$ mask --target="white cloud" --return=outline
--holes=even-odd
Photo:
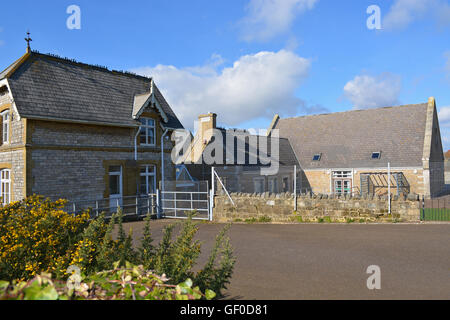
[[[359,75],[345,85],[344,89],[344,93],[347,99],[353,103],[355,109],[362,109],[391,106],[398,104],[398,97],[400,93],[402,85],[401,84],[401,77],[391,73],[384,73],[375,77],[367,75]]]
[[[385,16],[383,23],[383,28],[388,30],[397,29],[403,29],[415,21],[423,19],[428,19],[431,21],[436,22],[440,27],[450,24],[450,6],[447,0],[395,0],[394,4],[390,8],[389,12]]]
[[[440,125],[444,127],[450,127],[450,106],[446,106],[448,107],[441,107],[438,114],[439,120]]]
[[[248,14],[240,22],[242,29],[242,38],[247,41],[266,41],[271,39],[278,35],[288,31],[296,17],[298,15],[308,10],[311,10],[318,1],[319,0],[250,0],[250,1],[246,9]]]
[[[295,96],[295,92],[305,78],[307,78],[311,63],[308,59],[303,58],[288,50],[281,50],[277,52],[260,52],[256,54],[243,56],[230,67],[220,69],[221,57],[216,55],[213,60],[203,66],[184,68],[178,68],[174,66],[160,65],[135,69],[134,72],[152,76],[181,121],[187,127],[192,128],[193,122],[201,114],[208,112],[214,112],[218,114],[218,121],[231,126],[262,117],[271,119],[275,113],[286,116],[293,116],[299,112],[311,112],[318,111],[317,107],[306,107],[304,102]]]

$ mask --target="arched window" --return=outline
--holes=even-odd
[[[11,175],[10,169],[3,169],[0,174],[0,178],[1,178],[0,182],[1,188],[1,203],[4,205],[9,204],[11,199],[10,200],[11,190],[11,178],[10,173]]]

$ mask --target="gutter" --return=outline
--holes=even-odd
[[[86,120],[75,120],[53,117],[48,117],[34,116],[22,115],[21,118],[24,118],[32,120],[36,120],[49,121],[65,123],[82,124],[94,125],[105,126],[117,127],[130,128],[136,128],[141,126],[138,124],[126,124],[107,122],[102,122]]]
[[[134,160],[136,161],[138,160],[137,147],[137,141],[138,135],[139,135],[141,131],[141,127],[139,127],[135,136],[134,141]]]
[[[162,136],[161,137],[161,191],[164,192],[165,190],[165,185],[164,180],[165,182],[164,171],[164,137],[165,137],[169,130],[169,128],[166,128]]]

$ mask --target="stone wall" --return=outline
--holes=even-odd
[[[138,168],[133,160],[134,154],[130,152],[87,151],[77,150],[64,150],[36,149],[31,152],[32,166],[31,192],[56,199],[61,198],[76,201],[109,198],[108,165],[121,165],[123,172],[123,196],[136,195],[136,185],[139,173]],[[157,182],[161,179],[160,163],[161,159],[160,154],[152,153],[139,153],[137,165],[152,164],[157,166]],[[174,180],[175,169],[170,159],[169,153],[165,157],[165,175],[167,180]]]
[[[0,170],[7,169],[11,169],[11,201],[18,201],[25,197],[25,150],[24,137],[25,119],[19,119],[18,115],[10,107],[10,127],[9,142],[4,144],[0,144]]]
[[[161,151],[159,147],[159,140],[156,147],[144,147],[138,146],[138,161],[134,161],[134,143],[135,129],[126,128],[74,124],[28,120],[30,141],[28,158],[29,164],[29,181],[27,181],[29,194],[38,194],[55,199],[62,198],[72,201],[79,201],[105,198],[109,197],[109,166],[122,166],[122,173],[123,195],[128,196],[136,195],[139,178],[139,168],[143,165],[153,165],[157,166],[156,179],[158,184],[161,178]],[[170,151],[172,142],[168,140],[164,144],[166,150],[164,158],[165,179],[170,180],[175,180],[175,167],[171,160]],[[160,128],[156,134],[160,136]]]
[[[329,194],[332,192],[331,187],[331,170],[325,169],[327,170],[313,170],[305,171],[302,179],[300,183],[301,189],[310,189],[315,193]],[[409,184],[411,193],[420,194],[422,195],[426,193],[422,168],[404,168],[402,169],[392,168],[392,172],[402,172]],[[353,171],[353,192],[360,192],[360,178],[361,174],[378,172],[387,173],[387,168],[362,169],[358,168],[343,170],[342,171]],[[378,194],[387,193],[387,188],[376,190]],[[395,189],[391,192],[395,193]]]
[[[400,199],[394,196],[391,202],[391,209],[392,215],[388,215],[388,200],[383,197],[367,197],[329,198],[325,196],[298,196],[297,201],[297,212],[294,211],[294,202],[293,195],[288,193],[273,195],[266,193],[261,195],[255,194],[230,194],[235,204],[234,207],[226,195],[222,195],[215,198],[214,221],[220,222],[253,221],[290,222],[379,222],[406,221],[420,221],[420,203],[417,196],[413,195]]]
[[[444,163],[445,169],[445,184],[450,184],[450,159],[446,159]]]
[[[11,169],[11,200],[16,201],[21,200],[24,196],[25,185],[24,176],[24,169],[25,171],[24,162],[24,151],[20,149],[16,150],[12,150],[7,152],[0,152],[0,170],[5,169]]]
[[[11,103],[11,100],[9,94],[6,92],[2,93],[0,93],[0,106],[2,105]]]

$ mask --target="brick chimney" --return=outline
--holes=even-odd
[[[213,113],[209,113],[205,115],[200,115],[198,118],[199,123],[198,127],[198,131],[199,137],[201,140],[202,145],[206,145],[211,140],[212,134],[212,130],[216,128],[216,126],[217,114]],[[208,130],[211,130],[209,133]]]

